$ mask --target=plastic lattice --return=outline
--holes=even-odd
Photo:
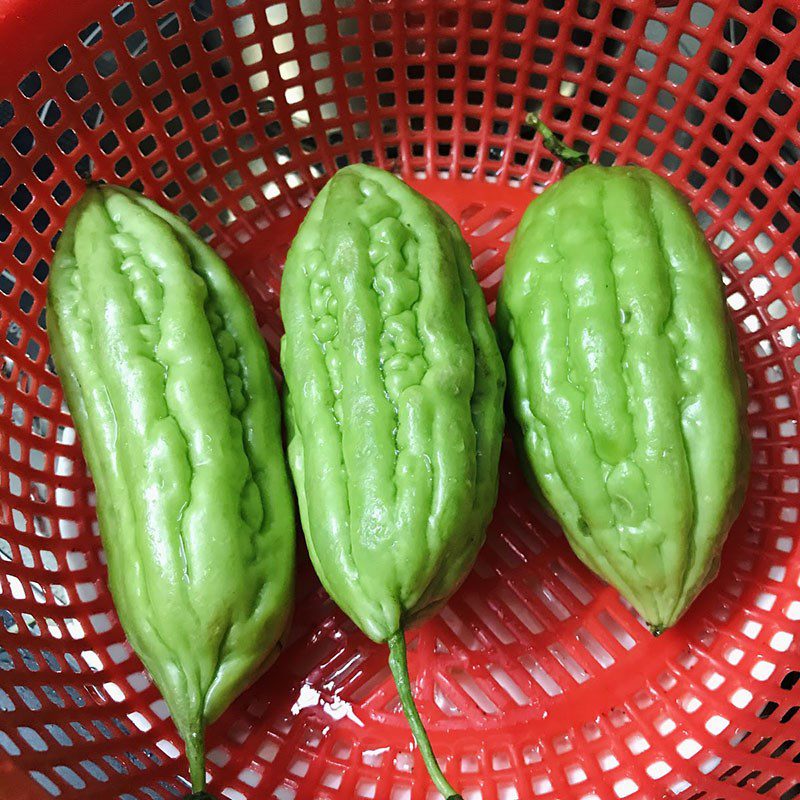
[[[248,287],[273,355],[280,335],[277,301],[283,255],[311,198],[336,167],[359,159],[395,170],[449,210],[466,230],[488,303],[493,304],[508,242],[531,195],[560,174],[523,119],[534,109],[569,141],[603,163],[638,163],[662,173],[687,194],[721,261],[749,377],[754,464],[748,503],[725,548],[721,573],[677,627],[654,640],[618,596],[576,562],[560,533],[537,513],[508,447],[503,457],[501,496],[485,547],[471,577],[443,612],[416,633],[410,654],[418,701],[448,775],[469,800],[548,798],[794,798],[799,796],[800,475],[798,305],[800,301],[798,157],[800,104],[800,27],[789,0],[683,1],[672,7],[634,1],[561,0],[367,3],[362,0],[137,0],[116,5],[106,1],[0,0],[0,254],[0,711],[0,798],[164,800],[185,792],[180,745],[162,702],[124,640],[106,588],[92,489],[50,359],[45,329],[45,287],[54,240],[87,175],[135,186],[182,215],[226,257]],[[280,661],[209,731],[211,788],[224,798],[364,798],[420,800],[431,796],[386,669],[386,653],[357,633],[324,595],[305,563],[292,642]]]

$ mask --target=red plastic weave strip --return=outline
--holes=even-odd
[[[0,800],[28,798],[167,800],[186,792],[181,746],[157,693],[126,643],[110,602],[95,525],[92,488],[48,355],[44,310],[46,279],[55,236],[88,175],[137,187],[187,218],[228,260],[248,288],[273,355],[280,335],[277,296],[285,251],[313,195],[338,166],[362,160],[395,170],[453,214],[467,234],[487,301],[493,306],[508,241],[533,193],[560,173],[523,118],[534,109],[561,135],[602,163],[640,163],[664,175],[688,196],[720,258],[751,386],[754,465],[748,503],[725,548],[721,573],[677,627],[654,640],[618,596],[578,563],[559,532],[537,512],[508,447],[503,457],[501,496],[486,546],[471,577],[442,613],[416,633],[409,655],[419,706],[449,777],[469,800],[548,798],[794,798],[800,795],[800,669],[798,361],[800,77],[800,26],[790,0],[682,1],[673,6],[634,1],[556,0],[450,2],[335,0],[0,1],[0,390]],[[304,562],[292,644],[274,667],[209,732],[211,789],[228,800],[338,798],[421,800],[431,795],[387,671],[385,650],[366,641],[328,600]]]

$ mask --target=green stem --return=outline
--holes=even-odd
[[[590,160],[588,155],[572,148],[565,144],[555,135],[551,129],[544,124],[536,113],[530,112],[525,119],[525,124],[535,128],[537,132],[541,135],[543,142],[548,151],[568,166],[575,167],[581,166],[587,164]]]
[[[202,796],[205,785],[205,753],[204,730],[203,721],[199,719],[189,726],[189,730],[184,737],[186,754],[189,764],[191,785],[194,794]]]
[[[451,786],[440,769],[422,721],[415,705],[409,677],[405,636],[401,629],[388,640],[389,652],[389,665],[394,678],[403,709],[432,781],[439,792],[448,800],[462,800],[461,796]]]

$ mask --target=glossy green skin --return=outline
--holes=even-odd
[[[510,248],[498,301],[498,331],[509,374],[509,397],[520,453],[578,555],[587,565],[622,592],[656,631],[673,624],[716,572],[720,548],[742,504],[749,465],[749,440],[746,424],[746,384],[723,295],[720,272],[687,203],[667,182],[644,168],[584,166],[548,189],[528,207]]]
[[[96,488],[98,516],[116,610],[128,638],[163,694],[193,762],[193,783],[202,782],[202,727],[218,716],[276,655],[291,614],[295,536],[291,491],[281,443],[280,407],[267,354],[250,302],[221,259],[180,220],[134,192],[105,186],[89,188],[69,217],[51,267],[48,304],[48,330],[54,359]]]
[[[391,173],[357,164],[338,171],[314,201],[288,253],[281,289],[281,309],[286,332],[282,344],[290,460],[304,530],[313,563],[326,589],[343,610],[375,641],[384,641],[414,621],[434,612],[461,583],[479,550],[496,498],[503,417],[504,369],[482,294],[472,271],[469,250],[453,220]]]

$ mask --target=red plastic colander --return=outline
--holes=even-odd
[[[450,780],[468,800],[661,798],[800,797],[800,441],[797,430],[800,399],[800,231],[797,157],[800,146],[800,25],[789,0],[683,1],[673,6],[630,0],[554,0],[449,2],[337,0],[134,0],[0,0],[0,435],[0,799],[164,800],[186,794],[181,745],[158,693],[126,643],[107,591],[92,488],[50,359],[45,328],[45,286],[55,238],[87,175],[133,186],[187,218],[225,257],[249,290],[273,357],[281,334],[277,296],[286,249],[311,199],[338,166],[361,160],[394,170],[449,211],[465,230],[488,303],[493,307],[505,252],[520,215],[535,193],[561,173],[523,119],[533,109],[564,138],[603,163],[640,163],[664,175],[688,196],[720,259],[748,373],[754,462],[748,503],[725,548],[720,574],[678,625],[655,640],[616,593],[587,571],[533,504],[509,447],[503,456],[500,501],[474,573],[442,613],[411,636],[410,667],[421,712]],[[328,599],[304,562],[291,643],[276,665],[213,726],[208,734],[210,789],[220,798],[423,800],[434,796],[398,704],[383,648],[366,641]]]

